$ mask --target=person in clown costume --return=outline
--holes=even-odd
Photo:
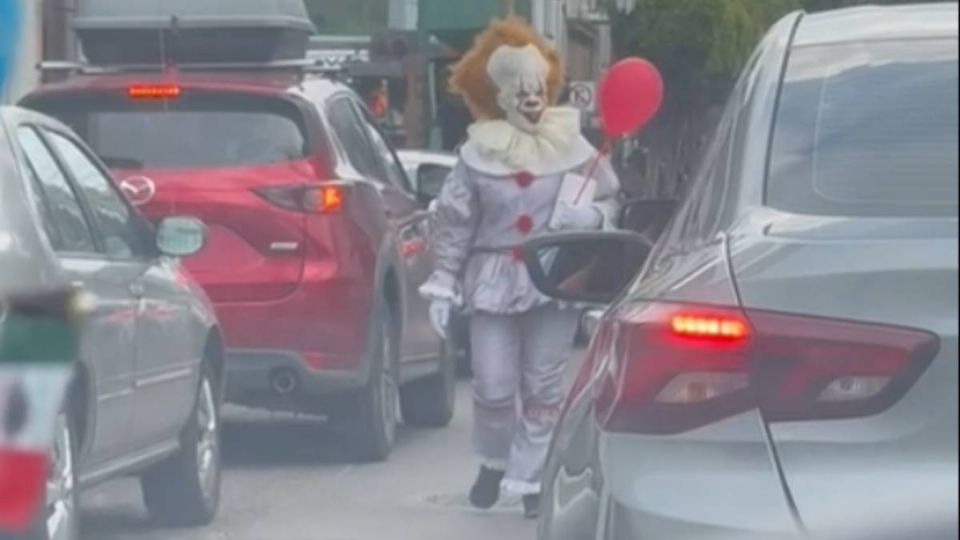
[[[436,267],[419,292],[430,300],[430,320],[438,332],[445,335],[452,311],[460,309],[468,314],[471,337],[474,402],[474,444],[480,459],[479,472],[469,494],[473,506],[490,509],[498,500],[502,490],[522,497],[526,516],[538,515],[541,473],[564,394],[563,376],[580,318],[574,306],[559,305],[536,290],[521,259],[519,248],[530,236],[554,230],[588,230],[612,227],[617,213],[618,179],[606,159],[581,135],[579,110],[554,105],[564,83],[558,55],[522,19],[497,20],[478,36],[472,49],[451,69],[450,90],[463,97],[475,120],[459,150],[459,160],[436,202]],[[558,200],[562,183],[572,174],[592,178],[595,187],[587,203]]]

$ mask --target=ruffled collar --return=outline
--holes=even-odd
[[[478,155],[486,161],[498,162],[512,169],[534,170],[539,168],[544,164],[557,161],[568,155],[576,145],[580,136],[580,110],[567,107],[552,107],[545,109],[537,133],[529,133],[504,120],[491,120],[477,122],[468,127],[468,139]]]

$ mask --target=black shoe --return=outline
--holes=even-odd
[[[504,475],[504,471],[481,467],[478,475],[470,491],[469,500],[474,507],[481,509],[489,509],[498,501],[500,494],[500,485]]]
[[[539,517],[540,509],[540,494],[530,494],[522,496],[522,500],[524,511],[524,517],[530,519],[535,519]]]

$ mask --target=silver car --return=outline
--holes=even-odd
[[[216,513],[220,490],[219,409],[223,385],[223,356],[218,325],[205,295],[181,269],[175,258],[196,252],[203,245],[204,225],[189,217],[168,217],[154,230],[121,195],[101,163],[69,128],[44,116],[17,108],[0,108],[0,280],[6,293],[25,295],[75,288],[82,291],[87,315],[78,332],[79,348],[68,393],[57,419],[47,481],[45,507],[39,510],[32,538],[75,538],[77,530],[77,496],[80,489],[123,475],[140,475],[144,501],[153,518],[178,525],[198,525],[210,522]],[[27,341],[47,351],[58,335],[41,331]]]
[[[526,248],[527,265],[541,289],[559,299],[613,303],[597,320],[597,329],[562,415],[546,466],[540,540],[671,538],[750,538],[832,534],[840,509],[850,523],[910,522],[918,496],[936,494],[950,510],[955,538],[958,476],[958,21],[957,3],[792,14],[777,24],[749,59],[690,191],[655,246],[632,232],[559,234],[533,240]]]

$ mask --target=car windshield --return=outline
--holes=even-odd
[[[776,120],[767,191],[767,203],[781,209],[808,214],[886,216],[956,216],[958,195],[958,69],[957,42],[953,39],[877,42],[803,47],[791,54]]]

